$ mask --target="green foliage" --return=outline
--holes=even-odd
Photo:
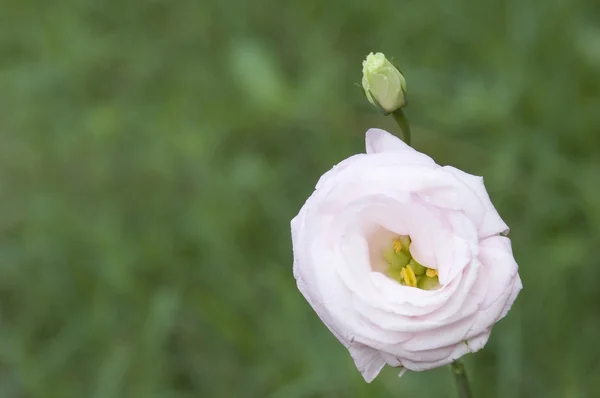
[[[0,398],[218,397],[455,397],[449,370],[443,369],[396,378],[396,370],[388,369],[370,385],[364,383],[345,350],[324,327],[296,289],[291,270],[289,224],[323,172],[350,154],[363,151],[364,132],[370,127],[395,128],[392,120],[376,114],[359,89],[362,59],[371,51],[384,51],[406,75],[414,145],[439,161],[485,177],[493,201],[512,230],[511,237],[525,287],[512,311],[495,329],[486,349],[466,359],[476,397],[600,397],[599,301],[600,187],[600,29],[594,16],[595,1],[470,0],[407,2],[184,0],[178,1],[0,0]]]

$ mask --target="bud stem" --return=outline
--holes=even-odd
[[[401,108],[391,113],[400,128],[401,132],[401,138],[407,145],[411,146],[411,133],[409,123],[407,118],[402,109]]]
[[[464,365],[460,360],[456,360],[450,365],[452,373],[454,377],[458,393],[459,398],[473,398],[470,388],[466,371]]]

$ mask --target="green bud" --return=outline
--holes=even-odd
[[[369,101],[374,105],[380,108],[386,113],[391,113],[403,107],[406,103],[406,83],[404,77],[395,66],[388,61],[383,53],[370,53],[363,63],[363,71],[362,86]]]

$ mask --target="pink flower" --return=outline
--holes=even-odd
[[[509,230],[490,201],[482,179],[449,166],[439,166],[429,157],[413,149],[383,130],[371,129],[366,134],[366,154],[355,155],[343,161],[321,177],[313,193],[291,223],[294,255],[294,274],[299,289],[324,323],[349,351],[357,367],[367,382],[373,381],[385,364],[415,371],[422,371],[448,364],[465,354],[481,350],[489,338],[492,326],[507,314],[522,287],[509,239],[505,235]]]

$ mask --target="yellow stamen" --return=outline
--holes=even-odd
[[[401,250],[403,246],[400,240],[399,239],[395,239],[393,243],[393,249],[396,254],[400,253]]]
[[[407,286],[416,287],[417,285],[417,281],[416,276],[413,270],[410,265],[406,265],[408,266],[402,268],[400,274],[401,278],[403,279]]]
[[[438,275],[438,274],[437,270],[428,268],[426,270],[426,276],[432,278]]]

